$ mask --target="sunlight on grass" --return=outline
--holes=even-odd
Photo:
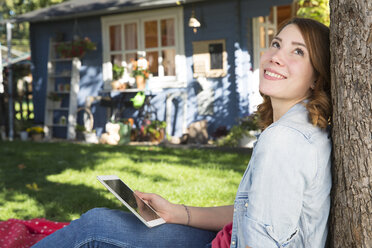
[[[9,218],[32,218],[41,217],[58,221],[69,221],[77,218],[86,211],[95,207],[104,207],[125,209],[121,203],[100,184],[96,177],[98,175],[117,175],[131,187],[140,191],[157,193],[174,203],[182,203],[195,206],[212,206],[233,204],[237,188],[249,160],[250,154],[243,154],[223,152],[212,150],[196,150],[172,149],[157,147],[145,147],[94,145],[63,143],[43,143],[21,142],[0,142],[0,154],[2,160],[0,167],[0,220],[5,220]]]
[[[6,199],[6,203],[2,202],[0,205],[0,220],[3,220],[11,218],[19,218],[20,215],[24,218],[28,218],[32,216],[37,212],[41,215],[40,216],[44,215],[43,208],[38,202],[33,199],[29,198],[28,194],[16,192],[17,191],[5,192],[4,193],[4,189],[0,194],[0,199]]]
[[[111,162],[112,168],[106,164],[97,167],[93,170],[89,169],[79,171],[68,169],[57,175],[49,175],[46,179],[51,182],[68,184],[73,185],[83,185],[97,189],[103,189],[103,187],[96,178],[97,175],[117,175],[131,187],[140,191],[157,193],[163,196],[169,200],[176,203],[186,203],[190,205],[201,206],[211,206],[233,204],[237,188],[241,178],[241,174],[231,171],[227,171],[207,169],[203,170],[196,168],[188,168],[184,166],[160,165],[121,166]],[[104,196],[112,200],[112,195],[105,191]]]

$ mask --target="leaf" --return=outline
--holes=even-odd
[[[26,168],[27,167],[23,164],[18,164],[18,166],[17,166],[19,170],[22,170]]]
[[[26,184],[26,188],[31,189],[29,190],[39,191],[40,189],[38,186],[34,181],[32,184]]]

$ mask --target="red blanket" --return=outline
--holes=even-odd
[[[14,219],[10,219],[7,221],[0,222],[0,248],[26,248],[30,247],[34,244],[48,235],[69,224],[68,222],[64,223],[60,222],[54,222],[43,219],[22,220]]]

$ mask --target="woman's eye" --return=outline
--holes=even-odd
[[[272,47],[276,48],[280,48],[280,46],[278,42],[277,41],[273,41],[271,45]]]
[[[295,54],[302,56],[304,56],[304,51],[302,49],[298,48],[296,50],[295,48],[295,52],[294,50]]]

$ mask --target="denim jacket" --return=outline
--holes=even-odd
[[[234,206],[234,212],[231,248],[237,247],[242,248],[277,248],[281,247],[292,248],[320,248],[325,246],[327,234],[327,223],[330,207],[331,173],[331,141],[326,131],[312,125],[308,119],[308,111],[302,102],[292,107],[288,112],[262,132],[254,148],[252,156],[238,189]]]

